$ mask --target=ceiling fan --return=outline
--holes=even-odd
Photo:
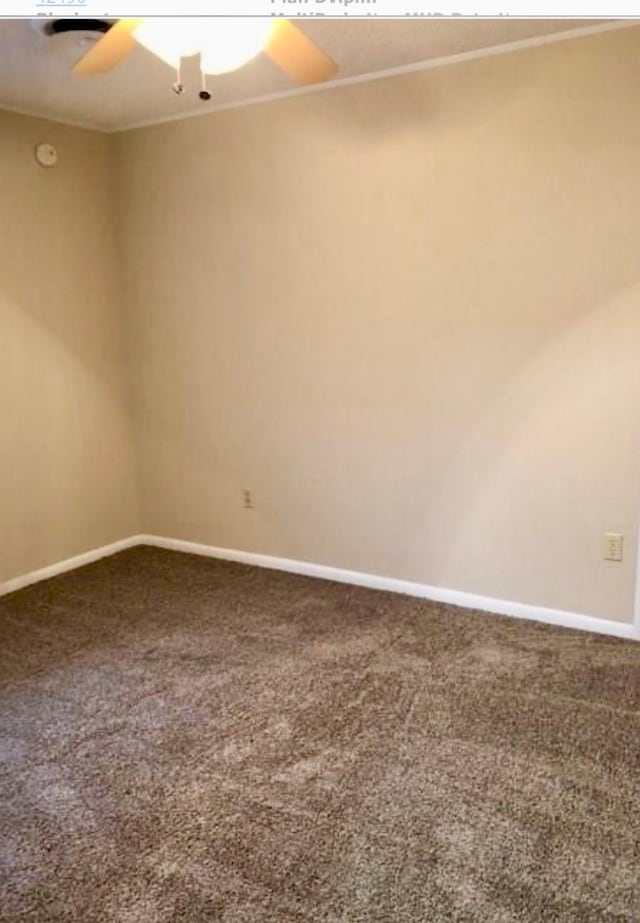
[[[77,76],[86,77],[111,71],[129,55],[139,43],[178,71],[178,85],[181,59],[200,53],[202,74],[221,74],[237,69],[263,51],[295,84],[304,85],[322,82],[332,77],[338,69],[335,61],[290,20],[270,17],[260,18],[234,17],[193,17],[171,18],[158,17],[146,19],[121,19],[115,22],[99,21],[93,30],[104,33],[80,59],[72,70]],[[58,20],[56,33],[82,28],[82,20]]]

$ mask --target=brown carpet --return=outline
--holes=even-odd
[[[443,921],[639,921],[640,910],[640,645],[459,610],[419,600],[153,549],[137,548],[0,600],[0,918],[3,923],[65,921],[96,923],[327,921],[333,923]]]

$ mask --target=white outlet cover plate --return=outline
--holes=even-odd
[[[623,560],[623,535],[620,533],[605,533],[603,537],[603,556],[605,560],[619,562]]]

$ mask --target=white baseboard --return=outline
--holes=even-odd
[[[392,578],[347,570],[313,563],[206,545],[181,540],[149,535],[141,536],[142,543],[165,549],[236,562],[380,590],[402,594],[484,612],[541,622],[547,624],[629,639],[638,637],[633,624],[607,620],[577,613],[499,599]]]
[[[640,639],[640,631],[632,624],[601,619],[577,613],[499,599],[392,578],[295,560],[212,546],[152,535],[137,535],[113,543],[13,579],[0,584],[0,596],[10,593],[138,545],[147,545],[175,551],[209,557],[369,588],[412,596],[483,612],[536,621],[548,624],[629,639]]]
[[[142,544],[143,536],[136,535],[115,542],[20,576],[0,584],[0,597],[24,588],[33,584],[78,568],[114,554],[123,550]]]

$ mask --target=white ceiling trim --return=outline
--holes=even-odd
[[[500,55],[581,37],[640,25],[639,19],[630,19],[587,26],[542,36],[538,36],[474,50],[399,66],[383,70],[375,71],[304,87],[294,88],[205,108],[201,111],[173,115],[161,118],[142,121],[119,129],[108,129],[109,133],[133,130],[160,124],[205,116],[212,113],[251,106],[286,98],[327,91],[337,88],[438,68],[481,58]]]
[[[116,131],[128,130],[126,129],[106,129],[98,124],[85,121],[66,119],[59,116],[54,116],[44,111],[12,106],[2,103],[0,106],[0,111],[8,112],[15,114],[48,121],[52,123],[64,125],[71,127],[103,133],[110,133]]]
[[[208,107],[200,111],[183,113],[142,121],[118,128],[104,128],[87,121],[74,121],[52,116],[45,112],[0,105],[2,110],[107,134],[129,131],[187,119],[203,117],[218,112],[247,107],[311,93],[323,92],[342,87],[375,81],[448,66],[485,57],[497,56],[586,36],[632,27],[640,25],[640,21],[636,17],[581,27],[560,32],[543,35],[417,62],[330,81],[306,87],[294,88]]]

